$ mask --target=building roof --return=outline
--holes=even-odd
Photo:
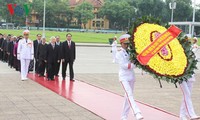
[[[103,0],[69,0],[69,5],[71,6],[75,6],[80,4],[84,2],[84,1],[90,3],[95,7],[101,7],[103,4]]]

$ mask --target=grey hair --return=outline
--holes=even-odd
[[[50,41],[52,41],[53,39],[57,39],[55,38],[57,37],[53,36],[50,38]]]

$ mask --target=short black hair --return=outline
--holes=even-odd
[[[39,35],[42,36],[41,34],[37,34],[38,37]]]
[[[72,38],[72,34],[71,33],[67,33],[66,36],[67,37],[69,35],[71,35]]]

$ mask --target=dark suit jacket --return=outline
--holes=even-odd
[[[7,46],[7,40],[3,40],[1,48],[4,50],[2,51],[6,51],[7,49],[6,50]]]
[[[2,45],[4,39],[2,37],[0,40],[0,49]]]
[[[71,45],[69,49],[68,42],[66,41],[62,43],[61,52],[62,55],[61,56],[62,59],[66,59],[64,60],[68,62],[73,62],[76,58],[76,49],[75,42],[71,41]]]
[[[14,42],[12,41],[8,43],[8,51],[6,51],[12,55],[13,55],[14,46]]]
[[[58,61],[59,59],[60,61],[60,51],[58,46],[56,44],[54,50],[53,47],[51,44],[51,43],[47,45],[47,52],[46,57],[47,63],[54,63]]]
[[[36,58],[37,54],[36,56],[37,51],[38,43],[39,45],[38,40],[34,40],[33,42],[34,46],[33,44],[34,48],[34,58]]]
[[[46,60],[47,48],[48,45],[46,43],[43,45],[44,44],[39,44],[37,48],[36,59],[41,60]]]

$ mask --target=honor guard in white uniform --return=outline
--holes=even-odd
[[[17,51],[17,55],[19,61],[20,59],[21,67],[21,80],[27,80],[27,76],[30,62],[30,60],[33,60],[34,54],[34,50],[33,43],[29,38],[29,33],[31,33],[27,30],[23,31],[24,38],[19,41]]]
[[[188,78],[188,81],[183,81],[180,85],[181,90],[183,94],[182,103],[181,102],[180,113],[180,120],[188,120],[189,117],[189,120],[200,120],[200,116],[197,116],[194,110],[191,97],[192,93],[193,84],[195,81],[195,77],[193,74],[192,76],[189,80]],[[195,53],[195,56],[198,48],[198,45],[196,44],[198,40],[197,38],[192,39],[194,40],[192,47],[192,51]]]
[[[125,100],[124,102],[123,109],[121,117],[121,120],[127,120],[128,114],[130,109],[132,110],[137,120],[142,120],[143,118],[143,117],[140,110],[136,104],[136,103],[134,99],[133,92],[135,80],[135,77],[133,68],[135,67],[133,63],[130,60],[130,56],[127,50],[128,50],[128,46],[129,42],[128,38],[131,36],[129,34],[125,34],[121,36],[120,36],[119,40],[121,45],[121,47],[119,51],[117,52],[116,57],[118,61],[119,65],[119,81],[120,81],[125,92],[125,97],[124,95]]]
[[[113,39],[113,43],[111,44],[112,48],[112,51],[113,63],[117,63],[116,57],[117,49],[117,38],[116,35]]]

